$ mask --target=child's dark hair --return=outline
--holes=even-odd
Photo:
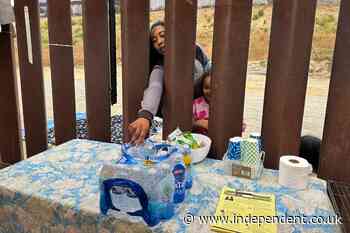
[[[204,83],[207,78],[212,76],[212,71],[213,70],[209,69],[205,71],[201,76],[200,81],[201,83],[200,86],[202,90],[204,86]]]
[[[203,90],[203,88],[204,82],[206,78],[211,76],[212,74],[212,73],[211,69],[207,69],[198,79],[198,81],[195,80],[195,86],[194,95],[194,99],[200,97],[204,95]]]
[[[200,78],[201,86],[200,84],[201,88],[203,88],[205,79],[208,77],[211,77],[212,76],[212,72],[211,69],[206,70],[201,76]]]
[[[307,160],[313,166],[313,170],[317,173],[319,165],[320,149],[321,144],[321,140],[318,138],[314,136],[309,135],[301,136],[301,140],[299,152],[299,156]]]

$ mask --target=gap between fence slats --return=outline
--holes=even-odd
[[[110,77],[111,93],[111,105],[116,104],[117,102],[117,64],[116,43],[116,17],[115,4],[115,0],[109,0],[109,27],[110,33],[109,31],[110,39],[110,70],[111,79]]]

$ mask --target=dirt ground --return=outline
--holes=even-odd
[[[322,137],[325,114],[328,92],[329,82],[329,78],[325,78],[317,76],[310,76],[308,83],[305,103],[303,129],[302,134],[311,134],[320,137]],[[266,70],[258,63],[250,63],[247,77],[245,98],[244,117],[247,127],[246,134],[253,132],[260,132],[261,128],[263,108],[264,94],[266,79]],[[75,70],[75,90],[76,112],[86,112],[84,71],[82,66],[77,67]],[[47,115],[48,119],[53,119],[52,92],[50,74],[50,70],[46,67],[44,70],[45,95]],[[122,114],[122,87],[121,67],[118,65],[118,77],[117,84],[118,102],[110,108],[112,115],[118,114]]]

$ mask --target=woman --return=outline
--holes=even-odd
[[[141,109],[138,113],[137,119],[129,125],[129,132],[131,136],[131,143],[139,144],[143,142],[149,131],[151,121],[155,115],[161,116],[163,92],[164,88],[164,65],[165,43],[165,25],[163,21],[157,21],[151,26],[150,33],[151,40],[150,53],[150,75],[147,88],[145,89],[141,105]],[[193,79],[194,77],[194,97],[198,97],[201,92],[200,82],[199,78],[210,65],[209,60],[200,47],[196,44],[196,50]]]

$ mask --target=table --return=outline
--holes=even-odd
[[[277,184],[278,171],[265,169],[261,178],[257,181],[222,175],[224,174],[222,161],[207,159],[203,162],[194,166],[194,184],[185,202],[177,208],[175,217],[167,222],[163,222],[150,229],[139,218],[104,216],[100,214],[99,205],[98,173],[104,163],[117,161],[120,157],[120,145],[93,141],[76,139],[51,149],[4,169],[0,170],[0,233],[49,232],[65,232],[69,233],[88,232],[106,233],[111,232],[181,232],[210,232],[208,224],[200,224],[198,220],[189,225],[184,225],[183,218],[187,212],[195,216],[204,215],[213,215],[220,191],[224,185],[236,188],[253,191],[272,192],[276,194],[278,215],[286,213],[293,215],[303,213],[307,216],[330,216],[335,215],[326,192],[326,182],[314,177],[310,180],[308,189],[303,191],[296,191],[281,187]],[[317,232],[328,233],[340,232],[340,227],[336,225],[322,225],[280,224],[278,232]]]

